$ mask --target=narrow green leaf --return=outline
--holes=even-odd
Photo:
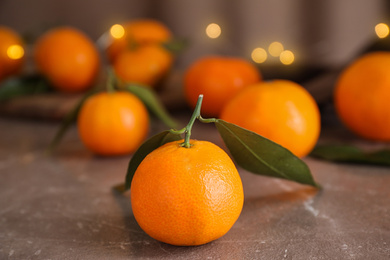
[[[162,46],[172,53],[175,54],[177,54],[182,51],[186,48],[188,47],[188,41],[184,39],[173,39],[167,42],[162,43]]]
[[[0,84],[0,101],[5,101],[22,96],[32,95],[37,94],[44,93],[48,92],[52,90],[50,86],[46,80],[42,77],[38,75],[31,75],[23,77],[13,77],[6,80]]]
[[[88,97],[96,93],[96,92],[95,88],[85,94],[76,105],[65,117],[62,121],[60,127],[56,133],[49,146],[47,150],[48,153],[51,153],[56,146],[57,146],[63,137],[66,132],[72,124],[76,122],[79,112],[82,106]]]
[[[390,150],[386,149],[381,150],[373,152],[366,152],[354,146],[348,145],[322,145],[314,148],[310,155],[310,156],[321,159],[337,162],[355,163],[362,164],[368,164],[386,166],[390,166]]]
[[[164,124],[170,128],[176,128],[177,124],[175,120],[171,117],[163,105],[158,98],[154,91],[149,88],[148,87],[134,84],[126,84],[126,89],[130,92],[136,95],[144,103],[151,113],[152,113],[164,123]]]
[[[161,146],[169,142],[180,140],[182,139],[180,135],[174,134],[169,131],[164,131],[160,133],[153,136],[143,143],[134,154],[130,160],[125,181],[125,190],[130,189],[132,179],[137,168],[144,158],[151,152]]]
[[[234,124],[218,119],[217,119],[215,123],[218,130],[222,137],[222,138],[237,164],[249,171],[261,175],[286,179],[297,182],[302,184],[306,184],[318,187],[314,180],[308,167],[304,162],[294,155],[288,150],[272,141],[261,136],[253,132],[240,127]]]

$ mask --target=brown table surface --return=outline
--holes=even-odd
[[[242,213],[235,225],[224,237],[205,245],[196,247],[178,247],[165,244],[152,239],[141,230],[133,217],[128,193],[121,195],[112,190],[113,186],[123,182],[130,156],[107,158],[95,156],[85,149],[79,140],[76,127],[71,128],[60,145],[50,157],[43,152],[59,126],[58,122],[30,120],[2,117],[0,124],[0,259],[195,259],[390,259],[390,168],[363,165],[337,164],[306,157],[305,160],[317,181],[324,187],[319,193],[309,187],[282,180],[254,175],[239,168],[244,187],[245,201]],[[366,148],[376,148],[380,145],[358,139],[337,124],[323,128],[320,142],[344,140]],[[211,140],[222,147],[222,143],[213,125],[196,123],[193,138]],[[151,133],[166,129],[159,123],[154,121]],[[183,123],[189,120],[189,114],[183,113],[177,116]]]

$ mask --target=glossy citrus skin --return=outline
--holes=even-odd
[[[152,237],[160,241],[174,245],[188,246],[204,244],[219,238],[228,232],[238,218],[242,210],[244,197],[241,179],[230,157],[220,148],[210,142],[191,140],[192,147],[188,148],[180,146],[181,141],[168,143],[155,150],[144,159],[136,171],[131,184],[131,202],[134,215],[141,228]]]
[[[299,157],[304,157],[313,149],[318,139],[320,131],[320,115],[319,110],[315,101],[309,93],[301,86],[293,82],[285,80],[274,80],[253,85],[243,90],[226,105],[221,115],[221,119],[238,125],[242,127],[255,132],[283,146]]]
[[[244,59],[231,57],[213,56],[207,56],[195,61],[188,69],[185,74],[184,83],[185,96],[188,103],[194,109],[199,95],[203,94],[204,96],[202,108],[202,115],[215,117],[219,116],[225,104],[240,91],[247,86],[259,82],[262,78],[258,69],[252,64]]]
[[[39,38],[35,45],[34,52],[34,58],[37,66],[41,73],[46,76],[56,89],[65,92],[79,92],[87,89],[92,86],[97,76],[100,64],[98,52],[92,41],[83,33],[75,28],[67,27],[58,27],[47,32]]]
[[[133,49],[129,49],[120,53],[113,64],[114,69],[118,77],[124,80],[122,81],[142,84],[153,87],[167,74],[171,67],[173,59],[171,53],[159,45],[155,44],[148,44],[139,46]]]
[[[0,26],[0,80],[1,80],[9,76],[14,75],[20,72],[24,63],[24,56],[19,59],[11,59],[7,53],[8,48],[13,45],[18,45],[23,47],[23,42],[18,33],[13,30],[9,28],[4,26]]]
[[[135,96],[127,92],[117,92],[111,93],[101,92],[88,98],[83,105],[79,113],[77,123],[80,138],[86,147],[96,154],[108,156],[113,155],[119,155],[128,154],[134,152],[144,140],[148,134],[149,122],[148,112],[142,102]]]
[[[365,138],[380,141],[390,141],[390,60],[390,52],[374,52],[361,57],[355,61],[343,71],[336,85],[334,93],[334,101],[336,110],[343,123],[352,131],[358,135]]]
[[[111,62],[115,60],[118,54],[127,49],[131,46],[135,44],[141,45],[145,44],[156,43],[160,43],[169,41],[172,37],[172,33],[168,27],[164,24],[159,21],[151,19],[140,19],[127,22],[122,25],[125,29],[125,33],[124,37],[117,39],[113,39],[112,44],[108,47],[107,52],[108,57]]]

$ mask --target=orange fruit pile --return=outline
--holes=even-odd
[[[259,134],[279,144],[288,149],[294,154],[299,157],[304,157],[313,149],[318,139],[320,131],[320,114],[316,102],[310,94],[301,86],[291,81],[285,80],[273,80],[252,85],[247,87],[230,100],[224,108],[221,114],[221,119],[230,122]]]
[[[131,202],[134,215],[141,228],[152,237],[160,241],[174,245],[187,246],[204,244],[219,238],[228,232],[240,215],[243,205],[243,189],[240,177],[234,164],[226,153],[219,147],[209,142],[203,141],[190,140],[191,148],[186,148],[180,145],[182,141],[168,143],[158,148],[145,157],[135,172],[131,185]]]
[[[334,101],[336,110],[341,120],[351,131],[360,136],[369,139],[379,141],[390,141],[390,69],[390,52],[374,52],[365,55],[352,62],[341,74],[334,91]]]
[[[24,63],[24,55],[23,42],[21,38],[18,33],[13,30],[9,28],[4,26],[0,26],[0,80],[1,80],[9,76],[14,75],[20,72]]]
[[[140,19],[136,20],[132,20],[127,22],[122,25],[124,29],[125,33],[123,37],[118,38],[114,38],[113,41],[107,49],[107,56],[112,63],[121,52],[133,47],[136,45],[154,44],[158,44],[169,41],[172,37],[172,33],[168,27],[159,21],[151,19]]]
[[[53,86],[57,89],[64,92],[79,92],[87,89],[91,87],[95,81],[99,71],[100,62],[98,52],[93,42],[82,32],[77,29],[70,27],[58,27],[47,32],[38,39],[35,45],[34,52],[34,59],[40,72],[47,77]]]
[[[162,44],[171,40],[172,34],[168,27],[159,21],[151,19],[140,19],[138,20],[132,20],[122,25],[125,32],[123,37],[113,39],[113,41],[107,49],[107,55],[118,77],[125,82],[142,84],[151,87],[155,87],[169,71],[172,67],[173,57],[172,53],[167,50]]]
[[[126,92],[112,92],[114,93],[101,92],[88,98],[82,106],[78,116],[77,123],[80,138],[86,147],[96,154],[109,156],[116,155],[122,155],[134,152],[144,140],[147,136],[149,128],[149,118],[148,113],[144,105],[137,97],[130,93]]]
[[[217,56],[206,56],[195,61],[187,70],[184,77],[184,88],[186,100],[191,107],[194,108],[196,104],[199,95],[203,93],[204,97],[202,108],[202,113],[203,115],[216,117],[219,116],[225,104],[239,92],[247,86],[261,81],[262,77],[259,70],[251,63],[241,58]]]

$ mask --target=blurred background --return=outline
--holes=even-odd
[[[185,0],[86,0],[82,1],[68,0],[49,1],[45,0],[0,0],[0,24],[13,28],[31,41],[49,28],[60,25],[69,25],[81,29],[96,42],[113,24],[121,23],[138,18],[152,18],[162,21],[171,29],[176,38],[185,39],[190,44],[177,58],[174,68],[180,71],[184,70],[198,57],[208,54],[219,54],[240,56],[256,62],[266,79],[277,78],[288,78],[303,84],[319,102],[329,99],[332,83],[340,70],[359,54],[376,45],[379,39],[376,26],[381,23],[387,24],[389,19],[389,2],[385,0],[332,0],[324,1],[302,0],[233,0],[229,1],[217,0],[199,0],[195,1]],[[217,35],[206,31],[210,24],[216,25]]]
[[[49,1],[45,0],[0,0],[0,24],[6,25],[26,35],[35,35],[51,26],[62,25],[69,25],[77,27],[85,32],[93,39],[97,40],[112,24],[119,23],[136,18],[151,17],[162,21],[172,30],[177,37],[188,39],[191,44],[187,51],[179,58],[178,64],[185,67],[197,56],[210,53],[232,54],[250,58],[253,49],[258,48],[267,49],[272,42],[277,41],[283,44],[284,48],[292,51],[295,56],[295,64],[306,64],[312,66],[338,66],[348,60],[363,48],[375,39],[375,24],[388,21],[389,1],[381,0],[335,0],[321,1],[299,0],[234,0],[230,1],[216,0],[199,0],[195,1],[183,0],[167,0],[163,1],[149,0],[86,0],[82,1],[68,0]],[[205,33],[205,29],[211,22],[219,25],[221,29],[221,35],[216,39],[209,38]],[[273,65],[279,60],[270,58],[266,62]]]

